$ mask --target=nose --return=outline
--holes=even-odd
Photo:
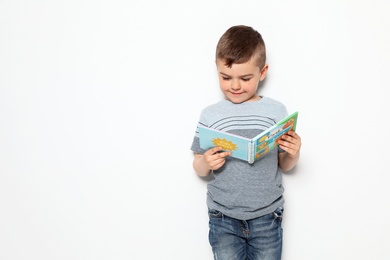
[[[231,87],[232,90],[239,90],[241,88],[240,84],[238,80],[232,80]]]

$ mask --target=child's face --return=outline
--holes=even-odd
[[[259,99],[257,92],[258,85],[260,81],[264,80],[268,69],[268,65],[266,64],[262,70],[258,67],[254,58],[251,58],[248,62],[240,64],[232,64],[232,67],[230,68],[226,66],[224,61],[218,59],[216,63],[217,67],[221,91],[222,91],[227,99],[234,103],[240,103],[245,102],[254,101]]]

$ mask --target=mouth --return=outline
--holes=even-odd
[[[234,96],[238,96],[244,93],[240,92],[242,93],[234,92],[229,92]]]

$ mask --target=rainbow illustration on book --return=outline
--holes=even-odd
[[[246,138],[226,132],[220,131],[206,127],[200,126],[198,127],[200,143],[200,147],[205,150],[218,146],[223,148],[223,150],[232,152],[231,156],[251,163],[267,154],[271,150],[278,146],[277,141],[286,133],[290,130],[295,131],[297,123],[298,112],[295,112],[264,131],[262,133],[251,139]]]

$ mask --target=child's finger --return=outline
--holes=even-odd
[[[231,155],[231,152],[230,152],[224,151],[226,152],[222,152],[217,154],[218,158],[224,158]]]
[[[207,151],[206,152],[206,153],[211,154],[215,154],[220,151],[222,150],[222,148],[218,146],[216,147],[214,147],[210,149]]]

